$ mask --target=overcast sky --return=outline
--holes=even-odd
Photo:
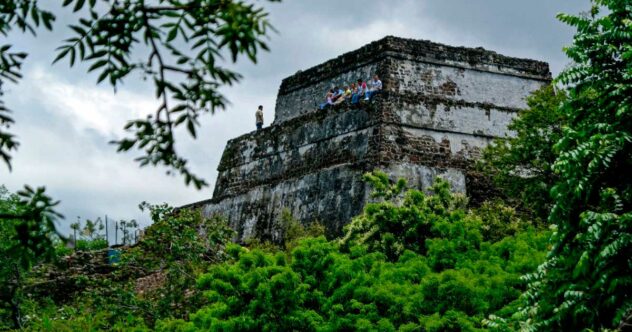
[[[260,54],[257,66],[242,60],[235,68],[244,75],[242,82],[224,92],[232,104],[226,110],[202,120],[202,133],[196,141],[184,139],[179,142],[178,150],[189,159],[193,170],[206,179],[212,185],[200,191],[185,186],[182,178],[165,176],[165,169],[139,168],[133,160],[137,153],[117,154],[108,141],[122,137],[125,121],[157,108],[152,86],[140,80],[130,80],[115,93],[106,85],[96,85],[96,76],[85,74],[85,67],[70,68],[63,62],[51,67],[55,49],[69,33],[64,26],[74,17],[64,10],[54,10],[58,15],[55,33],[41,32],[36,39],[13,31],[8,42],[30,53],[23,70],[24,78],[18,85],[6,85],[5,103],[14,111],[15,124],[12,131],[18,135],[21,145],[14,159],[12,173],[0,164],[0,182],[15,192],[24,185],[45,186],[54,198],[61,200],[60,210],[66,217],[62,229],[78,217],[93,218],[105,215],[120,219],[136,219],[145,224],[150,220],[136,208],[141,201],[156,203],[167,202],[175,206],[211,198],[217,172],[216,168],[227,140],[253,130],[255,107],[263,103],[267,126],[272,121],[276,95],[281,80],[299,70],[308,68],[387,35],[429,40],[456,46],[482,47],[507,55],[549,61],[554,76],[568,63],[561,48],[570,43],[573,31],[556,20],[555,15],[560,12],[577,13],[588,9],[589,1],[548,0],[514,1],[500,0],[394,0],[390,1],[368,0],[330,1],[288,0],[277,5],[263,2],[270,12],[270,20],[279,32],[271,35],[269,53]]]

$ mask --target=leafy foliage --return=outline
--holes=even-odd
[[[484,239],[493,242],[497,241],[508,236],[513,236],[525,231],[531,227],[541,228],[542,226],[539,221],[534,222],[528,219],[521,213],[501,200],[492,200],[485,202],[471,214],[471,217],[479,219],[482,235]]]
[[[294,217],[289,209],[282,209],[279,219],[275,222],[273,224],[275,228],[273,231],[275,239],[262,241],[262,240],[256,237],[252,237],[245,240],[246,246],[250,248],[255,248],[267,251],[276,251],[281,250],[290,251],[293,247],[297,245],[298,240],[307,237],[317,237],[325,234],[326,231],[325,226],[318,222],[313,222],[307,225],[304,225]]]
[[[115,284],[99,281],[87,281],[93,288],[75,301],[69,304],[58,306],[49,301],[39,301],[27,300],[23,305],[23,311],[28,318],[23,330],[28,331],[48,331],[52,332],[63,331],[144,331],[149,331],[144,322],[141,308],[143,304],[134,300],[133,293]]]
[[[104,231],[105,225],[102,219],[98,218],[94,221],[87,219],[82,227],[79,217],[77,222],[70,224],[70,227],[73,231],[72,238],[75,250],[90,251],[98,250],[107,248],[109,244]],[[77,236],[79,232],[80,237]]]
[[[25,275],[34,264],[45,261],[52,261],[55,256],[53,241],[57,235],[54,230],[54,223],[59,214],[52,208],[57,204],[45,195],[43,188],[33,190],[29,188],[17,194],[10,194],[4,186],[0,186],[0,322],[6,322],[8,317],[12,322],[10,327],[19,327],[21,323],[20,303],[22,299],[21,292]]]
[[[463,195],[451,193],[447,182],[440,179],[428,190],[435,195],[429,196],[418,190],[408,190],[402,195],[407,186],[405,180],[401,179],[394,184],[390,184],[388,176],[379,170],[365,175],[364,179],[373,186],[374,190],[372,196],[383,200],[367,204],[363,213],[352,220],[345,228],[345,235],[341,240],[341,245],[346,248],[356,245],[366,245],[369,250],[383,252],[390,260],[395,260],[406,250],[424,253],[424,240],[432,234],[432,225],[438,220],[446,219],[451,220],[463,218],[466,199]]]
[[[495,185],[499,187],[505,195],[522,208],[532,212],[538,217],[546,219],[553,203],[548,191],[559,178],[552,170],[552,166],[557,157],[554,146],[562,136],[562,128],[567,122],[567,115],[561,110],[560,106],[566,99],[566,93],[562,90],[556,92],[552,85],[548,85],[535,92],[527,98],[528,109],[522,110],[507,128],[515,132],[515,136],[509,138],[496,140],[483,151],[483,157],[479,164],[485,171],[493,177]]]
[[[108,243],[105,239],[101,238],[96,238],[98,239],[91,239],[93,240],[87,239],[88,240],[81,239],[75,242],[75,250],[92,251],[99,250],[103,249],[108,248]]]
[[[427,197],[417,191],[402,192],[403,201],[396,195],[366,207],[363,214],[354,220],[374,220],[376,210],[381,211],[380,217],[384,224],[401,224],[405,216],[422,224],[427,230],[422,233],[408,232],[420,228],[409,222],[400,231],[390,227],[390,237],[398,240],[404,248],[399,252],[391,250],[400,246],[383,246],[379,237],[366,235],[357,227],[350,229],[342,248],[339,241],[328,241],[323,237],[308,237],[298,242],[289,255],[283,252],[268,252],[257,249],[251,250],[235,245],[228,247],[229,262],[213,266],[197,280],[208,302],[187,320],[163,320],[156,323],[157,330],[174,331],[219,330],[223,331],[352,330],[416,331],[478,331],[483,329],[481,319],[491,313],[506,317],[517,309],[518,299],[526,284],[519,276],[534,269],[545,257],[548,234],[532,228],[494,242],[483,241],[481,222],[454,204],[463,198],[449,193],[446,183],[441,180],[434,188],[436,195]],[[422,234],[414,247],[404,234]],[[366,178],[385,178],[379,173],[373,173]],[[380,188],[393,188],[380,179]],[[372,228],[362,228],[370,234]]]
[[[185,210],[176,211],[167,205],[151,205],[143,202],[142,208],[149,210],[154,222],[145,232],[137,245],[122,251],[121,260],[111,274],[95,275],[88,270],[84,273],[73,272],[69,277],[76,292],[64,296],[64,301],[55,303],[44,298],[35,298],[20,305],[25,317],[24,328],[35,331],[84,330],[144,331],[153,327],[156,320],[169,317],[188,318],[188,314],[205,303],[201,294],[195,287],[196,277],[205,272],[210,264],[223,262],[226,257],[225,247],[232,237],[233,233],[224,220],[218,218],[204,219],[199,211]],[[67,283],[60,283],[63,288]]]
[[[14,26],[23,32],[29,32],[35,35],[35,29],[43,24],[48,30],[52,29],[52,25],[55,19],[54,15],[51,12],[39,9],[37,2],[28,0],[16,0],[12,1],[2,1],[0,4],[0,35],[6,36]],[[3,94],[3,84],[6,82],[16,83],[21,77],[20,70],[27,53],[14,50],[12,45],[8,44],[0,44],[0,99]],[[1,98],[0,101],[0,157],[11,170],[11,152],[17,149],[19,145],[14,135],[4,129],[8,129],[14,122],[10,115],[10,111],[5,105]]]
[[[175,211],[167,205],[151,205],[144,203],[142,207],[150,210],[154,223],[145,230],[138,248],[142,253],[142,258],[154,260],[159,264],[166,262],[187,261],[201,261],[216,262],[223,261],[224,245],[232,239],[233,231],[221,217],[204,218],[199,210],[192,210],[186,209]]]
[[[150,2],[139,0],[112,1],[108,0],[64,0],[61,6],[70,8],[80,18],[69,26],[73,34],[59,47],[55,62],[64,59],[72,66],[80,62],[89,64],[88,72],[99,72],[97,83],[106,81],[116,90],[132,73],[139,73],[154,84],[160,105],[155,112],[144,119],[131,120],[125,127],[130,136],[113,142],[118,145],[118,151],[140,150],[144,153],[136,159],[142,165],[162,165],[168,167],[168,173],[175,172],[183,176],[186,184],[192,184],[198,189],[208,184],[190,171],[187,160],[176,152],[174,132],[182,126],[194,139],[199,129],[199,116],[225,108],[227,101],[219,91],[220,87],[236,83],[242,77],[237,73],[219,64],[225,55],[234,62],[243,56],[255,63],[258,51],[267,49],[266,36],[272,28],[263,9],[248,1],[238,0],[221,1],[213,0],[161,0]],[[40,9],[37,1],[17,0],[0,3],[0,33],[5,35],[14,27],[34,34],[41,24],[51,31],[56,17],[50,12]],[[13,51],[11,45],[0,45],[0,88],[4,79],[15,83],[21,76],[19,70],[27,53]],[[0,157],[10,166],[10,151],[17,149],[17,142],[12,134],[0,130]],[[7,110],[0,102],[0,128],[14,123]],[[149,49],[143,60],[137,61],[142,52]]]
[[[554,245],[545,263],[525,278],[530,283],[525,298],[528,303],[521,316],[529,330],[591,330],[612,329],[632,319],[632,211],[632,135],[632,7],[628,1],[608,0],[594,0],[591,12],[585,15],[558,15],[559,19],[577,29],[573,44],[564,51],[576,63],[559,75],[558,81],[570,85],[568,97],[562,108],[568,124],[555,148],[559,155],[553,166],[558,179],[551,192],[554,204],[549,219],[557,228],[553,241]]]
[[[141,208],[148,209],[155,222],[143,235],[139,244],[124,253],[119,268],[111,278],[78,278],[85,290],[69,303],[58,305],[52,303],[27,301],[22,306],[27,313],[26,328],[34,330],[46,330],[91,328],[95,330],[145,330],[149,328],[166,331],[222,330],[256,331],[261,330],[326,330],[479,331],[487,329],[482,320],[491,315],[507,320],[520,306],[519,297],[527,283],[519,277],[532,271],[544,260],[550,233],[536,229],[518,219],[511,208],[498,208],[501,204],[466,212],[464,196],[451,193],[446,182],[439,179],[431,189],[434,195],[428,196],[419,191],[407,189],[404,181],[391,183],[383,173],[373,172],[365,177],[376,185],[375,202],[366,206],[364,212],[354,220],[365,228],[351,227],[343,240],[328,240],[322,236],[322,227],[303,227],[286,210],[279,224],[285,243],[248,249],[229,242],[233,234],[223,220],[216,218],[204,219],[198,211],[174,210],[166,205],[154,206],[144,203]],[[139,276],[158,277],[153,286],[139,289]],[[482,225],[493,219],[494,227],[511,220],[507,226],[492,230]],[[376,227],[393,240],[388,242],[371,231]],[[418,243],[408,240],[414,235]]]
[[[146,271],[159,274],[163,279],[159,288],[144,292],[143,298],[154,314],[152,319],[164,317],[185,317],[195,306],[200,304],[201,299],[194,287],[196,278],[210,264],[224,261],[226,257],[225,246],[231,239],[234,233],[228,226],[225,220],[218,217],[204,218],[198,210],[181,210],[175,211],[167,205],[151,205],[144,203],[142,208],[149,209],[155,223],[147,228],[137,246],[131,249],[123,255],[123,272],[128,267],[139,267]]]

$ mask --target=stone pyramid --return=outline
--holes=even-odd
[[[362,179],[363,173],[376,169],[384,170],[394,178],[404,176],[412,187],[427,188],[438,175],[448,180],[455,191],[467,193],[475,202],[485,195],[485,187],[471,166],[482,148],[498,137],[510,136],[507,126],[520,110],[526,107],[525,97],[551,81],[548,63],[505,56],[480,48],[453,47],[423,40],[386,37],[307,70],[298,72],[282,81],[277,98],[274,121],[270,127],[229,140],[218,167],[219,172],[212,199],[188,205],[201,208],[205,215],[221,214],[226,216],[241,241],[250,237],[278,240],[279,216],[285,208],[303,223],[319,221],[333,234],[340,233],[343,225],[360,212],[368,199],[369,189]],[[326,91],[336,85],[341,86],[361,79],[367,80],[378,73],[385,89],[370,102],[354,105],[343,104],[327,110],[318,110],[315,105],[322,102]]]

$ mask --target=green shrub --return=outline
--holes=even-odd
[[[94,239],[90,240],[84,239],[79,239],[75,244],[75,248],[76,250],[85,251],[91,251],[104,249],[109,247],[108,243],[106,239],[98,238],[100,239]]]
[[[294,217],[288,208],[283,209],[279,218],[273,223],[274,227],[273,233],[276,235],[276,241],[263,240],[263,241],[256,237],[251,237],[245,240],[245,244],[248,248],[255,249],[260,249],[264,251],[269,251],[284,250],[288,251],[296,245],[298,240],[307,237],[317,237],[325,234],[326,231],[324,226],[318,222],[312,222],[307,225],[303,225],[299,220]]]
[[[503,210],[496,216],[489,210],[482,216],[463,210],[462,197],[450,193],[447,183],[440,181],[432,188],[435,195],[429,197],[416,190],[404,191],[401,181],[392,186],[380,181],[383,192],[382,201],[370,204],[354,221],[343,241],[328,241],[323,237],[307,237],[298,241],[290,253],[251,250],[235,245],[227,247],[228,261],[212,267],[197,280],[207,302],[188,321],[171,319],[158,322],[156,328],[163,331],[196,331],[200,330],[235,331],[285,331],[289,330],[314,331],[360,330],[407,331],[478,331],[483,329],[482,320],[489,315],[508,317],[517,310],[519,296],[526,286],[520,275],[532,271],[544,260],[549,233],[527,227],[507,232],[503,230],[495,234],[511,233],[494,242],[483,237],[484,218],[492,217],[502,220]]]
[[[434,194],[429,196],[418,190],[411,189],[404,192],[407,183],[401,179],[394,184],[389,186],[388,176],[379,171],[365,175],[365,179],[374,187],[373,197],[387,199],[367,204],[362,214],[354,218],[349,224],[344,227],[345,235],[341,240],[341,244],[344,249],[356,245],[366,245],[368,250],[382,252],[391,260],[395,260],[406,250],[411,250],[418,253],[424,253],[426,249],[425,242],[426,238],[433,236],[433,223],[444,220],[459,220],[464,218],[466,201],[463,195],[450,193],[449,184],[444,180],[440,179],[428,190]]]
[[[77,331],[94,331],[145,332],[150,330],[144,324],[142,317],[109,310],[113,307],[105,305],[97,309],[91,303],[76,303],[73,305],[66,305],[59,307],[55,306],[51,303],[38,303],[30,302],[25,305],[26,318],[24,331],[74,332]]]
[[[156,320],[170,317],[177,318],[188,318],[190,313],[203,305],[201,293],[197,292],[195,285],[196,279],[209,265],[223,261],[229,254],[225,248],[230,242],[233,232],[222,218],[204,218],[199,211],[185,210],[174,211],[166,205],[154,206],[145,204],[143,208],[149,208],[155,223],[147,228],[138,245],[121,251],[121,260],[112,274],[106,275],[64,275],[65,278],[80,290],[60,303],[52,303],[43,299],[35,299],[30,308],[24,308],[25,314],[29,317],[24,323],[25,328],[36,331],[143,331],[153,327]],[[160,275],[142,282],[136,279],[140,277]],[[95,247],[98,241],[86,242],[86,247]]]
[[[484,203],[474,211],[472,211],[471,216],[480,220],[481,225],[481,231],[484,239],[490,241],[497,241],[505,237],[515,235],[526,230],[530,227],[543,227],[545,223],[538,221],[532,221],[525,215],[518,212],[515,208],[500,200],[485,201]]]

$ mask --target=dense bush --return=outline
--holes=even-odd
[[[55,218],[60,216],[51,208],[57,204],[44,195],[44,189],[33,190],[29,188],[17,194],[10,193],[4,185],[0,185],[0,330],[22,326],[23,318],[21,311],[21,304],[24,300],[23,290],[28,274],[33,266],[39,263],[52,261],[56,258],[53,243],[60,240],[54,229]]]
[[[342,248],[348,248],[354,245],[365,245],[369,251],[377,251],[383,253],[391,260],[395,260],[406,250],[410,250],[420,253],[425,253],[425,239],[434,235],[433,228],[439,221],[450,220],[459,220],[464,218],[466,201],[465,196],[458,194],[452,194],[446,181],[440,179],[428,190],[434,194],[429,196],[418,190],[406,190],[406,181],[400,180],[390,186],[388,177],[384,172],[374,172],[364,177],[375,189],[372,196],[379,200],[376,202],[368,203],[364,209],[364,213],[354,218],[344,229],[346,234],[341,240]]]
[[[385,200],[368,205],[362,214],[356,218],[342,241],[328,241],[323,237],[309,237],[299,241],[290,253],[251,250],[235,245],[228,249],[229,261],[212,267],[197,280],[208,303],[190,317],[190,321],[164,320],[157,324],[158,330],[177,331],[210,330],[224,331],[351,330],[378,330],[475,331],[483,328],[481,321],[488,315],[508,316],[517,310],[518,299],[525,286],[520,276],[533,270],[543,260],[547,247],[548,233],[531,228],[492,242],[484,240],[481,221],[461,208],[459,195],[450,194],[445,181],[440,181],[432,188],[436,194],[431,197],[413,189],[404,193],[405,183],[398,183],[399,189],[390,192]],[[390,188],[384,181],[379,180],[378,187]],[[371,177],[384,179],[383,174],[375,173]]]
[[[325,226],[318,222],[312,222],[305,226],[291,214],[290,210],[286,208],[281,211],[281,214],[278,219],[273,224],[275,229],[273,231],[276,235],[276,241],[265,240],[263,241],[256,237],[247,238],[245,241],[246,246],[250,248],[257,248],[265,250],[283,250],[288,251],[297,245],[297,241],[302,238],[310,236],[313,237],[317,237],[325,234],[326,231]]]
[[[151,325],[155,320],[165,317],[178,317],[187,318],[189,313],[203,302],[195,287],[196,276],[205,271],[210,264],[222,262],[226,256],[224,247],[231,241],[233,233],[224,219],[217,217],[207,218],[203,217],[200,211],[187,209],[175,211],[166,205],[155,206],[144,205],[151,213],[154,223],[146,229],[138,245],[123,253],[121,274],[128,273],[132,270],[143,270],[145,274],[153,275],[158,280],[155,285],[149,285],[136,300],[147,306],[146,310],[152,314],[147,316],[147,322]]]
[[[168,317],[185,318],[205,302],[195,287],[196,278],[211,264],[221,262],[227,257],[224,248],[230,242],[233,232],[222,218],[205,218],[196,210],[174,210],[166,205],[155,206],[144,204],[143,208],[149,209],[154,222],[144,233],[138,245],[123,250],[115,271],[108,275],[66,275],[78,293],[69,294],[63,303],[55,303],[45,298],[36,298],[23,304],[24,328],[35,331],[100,331],[104,330],[123,331],[142,331],[152,327],[156,320]],[[56,272],[63,274],[63,269]]]
[[[515,235],[526,230],[530,227],[544,227],[543,223],[538,219],[535,221],[530,220],[526,214],[518,212],[514,207],[507,205],[506,202],[497,199],[484,202],[480,207],[470,213],[471,217],[478,219],[482,225],[481,231],[484,239],[490,241],[497,241],[507,236]]]

